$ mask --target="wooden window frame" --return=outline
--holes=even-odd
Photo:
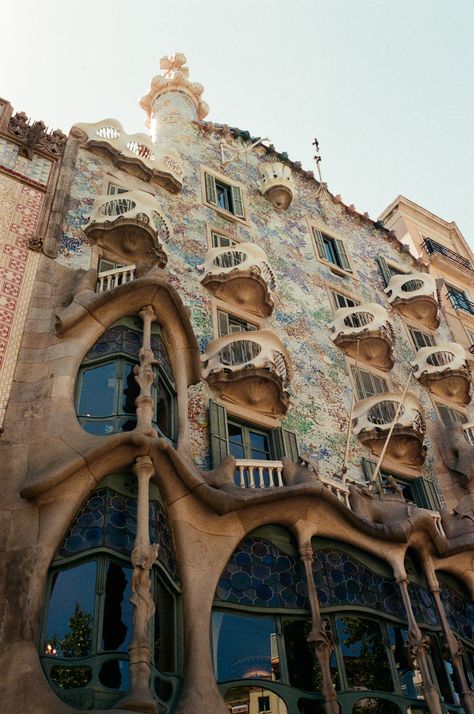
[[[348,247],[348,241],[327,227],[308,219],[308,224],[311,242],[316,259],[331,270],[335,274],[344,277],[349,277],[357,279],[355,272],[354,263]],[[336,250],[342,263],[346,260],[349,267],[347,269],[342,267],[335,263],[328,260],[323,256],[319,247],[318,240],[316,232],[336,243]],[[343,253],[340,252],[342,247]]]
[[[435,331],[427,329],[422,329],[418,326],[413,324],[408,324],[406,325],[409,335],[410,341],[413,346],[415,353],[422,347],[427,346],[436,346]],[[413,332],[418,332],[422,334],[430,337],[433,341],[433,345],[426,345],[418,346],[413,336]]]
[[[443,426],[450,426],[455,423],[462,423],[466,424],[469,423],[469,416],[466,410],[463,410],[457,403],[454,407],[452,403],[437,401],[433,400],[434,405],[439,419]],[[440,411],[440,407],[457,413],[461,415],[465,418],[465,422],[455,421],[450,424],[446,424],[443,419]]]
[[[246,241],[240,237],[236,235],[231,231],[222,228],[211,223],[206,223],[206,233],[207,239],[208,249],[214,249],[213,241],[212,237],[214,233],[233,241],[235,246]]]
[[[221,216],[230,222],[241,223],[247,225],[248,208],[245,188],[241,183],[237,182],[207,166],[201,166],[201,178],[202,200],[203,204],[214,210]],[[215,182],[217,181],[229,187],[232,193],[236,188],[240,193],[240,199],[242,207],[242,215],[225,209],[217,204],[217,197],[215,202],[210,201],[208,197],[208,176]]]
[[[355,301],[356,306],[360,306],[364,301],[357,295],[349,291],[344,289],[337,286],[328,285],[328,289],[330,302],[333,312],[334,313],[342,307],[336,303],[335,295],[337,294],[349,300]]]
[[[240,320],[246,321],[257,326],[257,330],[263,329],[264,318],[256,316],[228,302],[226,302],[218,298],[212,297],[211,307],[213,332],[215,338],[219,338],[219,319],[218,312],[224,312],[234,316]]]
[[[367,368],[365,364],[362,365],[358,364],[357,369],[367,373],[385,382],[387,389],[382,392],[377,392],[375,395],[360,397],[356,377],[354,373],[356,367],[355,360],[349,360],[349,372],[351,383],[356,395],[356,401],[362,401],[377,395],[392,391],[392,386],[387,374],[379,370],[372,368]]]

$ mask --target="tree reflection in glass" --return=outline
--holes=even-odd
[[[215,611],[212,618],[214,666],[218,681],[226,681],[247,678],[260,678],[272,680],[278,680],[280,676],[279,669],[279,659],[276,638],[276,626],[275,619],[270,616],[250,616],[229,614]]]
[[[390,667],[379,623],[368,618],[350,617],[337,617],[337,624],[338,635],[345,667],[347,681],[350,689],[365,689],[385,691],[393,691],[393,684]]]
[[[401,689],[404,696],[414,699],[418,699],[423,698],[422,689],[422,679],[415,659],[410,653],[407,646],[408,633],[406,629],[396,626],[387,624],[387,631],[397,670]]]
[[[322,692],[322,676],[318,660],[315,654],[314,644],[307,643],[307,639],[312,627],[311,619],[294,619],[284,620],[282,624],[285,644],[285,648],[289,677],[292,685],[304,690],[318,693]],[[338,677],[335,652],[333,652],[330,662],[331,673],[334,686],[338,687]]]
[[[365,698],[357,701],[354,705],[353,710],[353,714],[401,714],[401,710],[395,703],[388,700],[376,698]]]

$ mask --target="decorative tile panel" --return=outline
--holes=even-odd
[[[47,186],[51,171],[53,162],[37,154],[31,161],[19,154],[19,146],[0,137],[0,167],[15,175],[45,187]]]

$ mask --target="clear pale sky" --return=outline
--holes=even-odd
[[[179,51],[187,55],[191,79],[205,86],[204,98],[211,107],[208,119],[249,130],[251,134],[270,138],[276,147],[307,168],[314,168],[312,140],[316,136],[321,144],[323,177],[332,191],[375,218],[400,192],[446,220],[455,220],[472,247],[474,243],[474,143],[472,129],[474,110],[474,2],[470,0],[244,0],[229,3],[222,0],[152,0],[62,0],[25,0],[4,3],[0,33],[0,95],[32,117],[67,132],[73,123],[116,117],[130,134],[144,129],[144,114],[137,102],[148,90],[151,77],[159,71],[159,57]]]

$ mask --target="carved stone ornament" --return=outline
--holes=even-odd
[[[202,120],[209,113],[209,108],[207,104],[201,100],[201,96],[204,90],[202,85],[198,83],[193,83],[189,81],[189,68],[185,66],[187,61],[185,55],[181,53],[177,53],[170,57],[164,56],[160,61],[160,69],[165,70],[164,75],[157,75],[152,79],[150,90],[140,101],[140,106],[146,111],[149,120],[151,118],[153,103],[156,97],[167,91],[178,91],[183,93],[189,97],[196,106],[198,121]]]
[[[43,121],[38,121],[31,124],[27,116],[23,111],[11,116],[8,127],[9,132],[21,141],[20,155],[25,157],[29,160],[33,160],[35,151],[41,150],[43,152],[56,156],[63,155],[67,138],[65,134],[59,130],[55,130],[49,133],[46,126]]]
[[[28,239],[28,240],[27,244],[29,249],[35,252],[42,252],[43,246],[43,239],[39,236],[35,235],[31,235]]]

